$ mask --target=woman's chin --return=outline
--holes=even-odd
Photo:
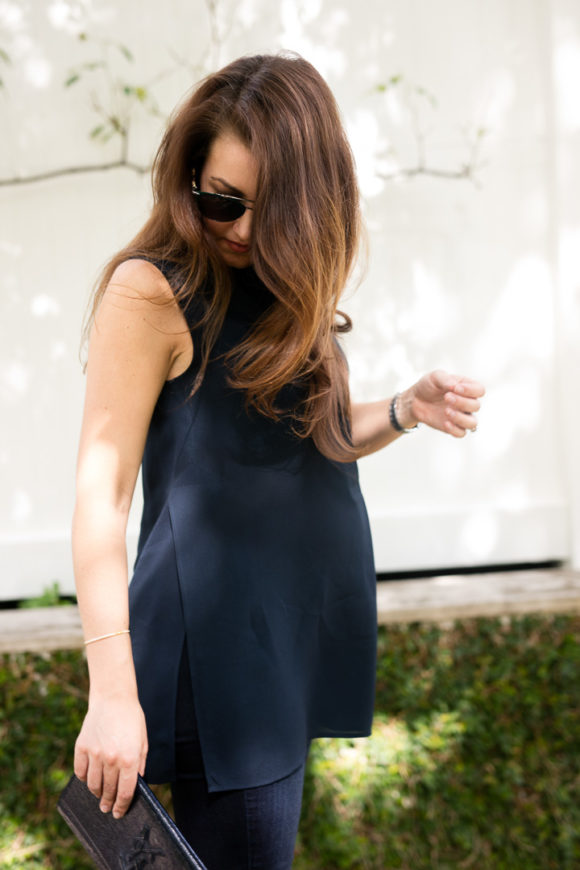
[[[252,261],[251,251],[235,252],[228,246],[221,245],[219,246],[220,254],[224,262],[229,266],[235,268],[245,268],[251,265]]]

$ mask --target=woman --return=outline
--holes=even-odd
[[[290,867],[300,808],[304,763],[310,739],[317,736],[363,736],[371,731],[376,631],[375,582],[369,529],[354,460],[385,446],[421,422],[459,438],[474,430],[483,388],[471,380],[434,371],[394,399],[351,405],[345,361],[336,337],[352,325],[336,308],[355,259],[359,237],[359,202],[352,157],[331,91],[310,64],[298,57],[260,56],[240,59],[204,81],[171,120],[155,162],[153,214],[139,234],[107,267],[94,299],[73,533],[75,572],[90,674],[89,709],[75,747],[75,772],[101,800],[101,809],[121,817],[130,803],[138,771],[152,782],[171,781],[177,822],[209,867]],[[127,517],[140,464],[143,468],[144,507],[138,552],[128,596],[125,539]]]

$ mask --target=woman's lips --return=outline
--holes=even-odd
[[[242,245],[230,240],[226,238],[227,239],[223,239],[230,249],[235,253],[247,253],[250,249],[249,245]]]

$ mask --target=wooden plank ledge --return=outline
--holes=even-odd
[[[0,653],[25,652],[47,652],[62,649],[71,649],[80,648],[83,644],[83,635],[79,611],[76,605],[69,606],[29,608],[0,610]]]
[[[531,613],[580,613],[580,572],[557,569],[457,575],[442,575],[424,579],[377,582],[378,623],[384,625],[418,621],[445,622],[463,618],[520,615]],[[79,612],[76,606],[58,607],[0,610],[0,653],[25,652],[48,652],[60,649],[82,648],[83,636]]]
[[[378,624],[404,623],[416,621],[447,622],[455,619],[479,617],[493,617],[534,613],[561,613],[580,612],[580,573],[563,569],[547,570],[527,570],[495,573],[444,575],[419,580],[385,581],[377,583]]]

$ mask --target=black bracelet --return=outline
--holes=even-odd
[[[404,433],[408,433],[415,430],[418,424],[417,423],[414,427],[408,428],[403,427],[399,422],[396,415],[396,403],[400,393],[396,393],[392,399],[389,408],[389,417],[391,425],[397,432]]]

